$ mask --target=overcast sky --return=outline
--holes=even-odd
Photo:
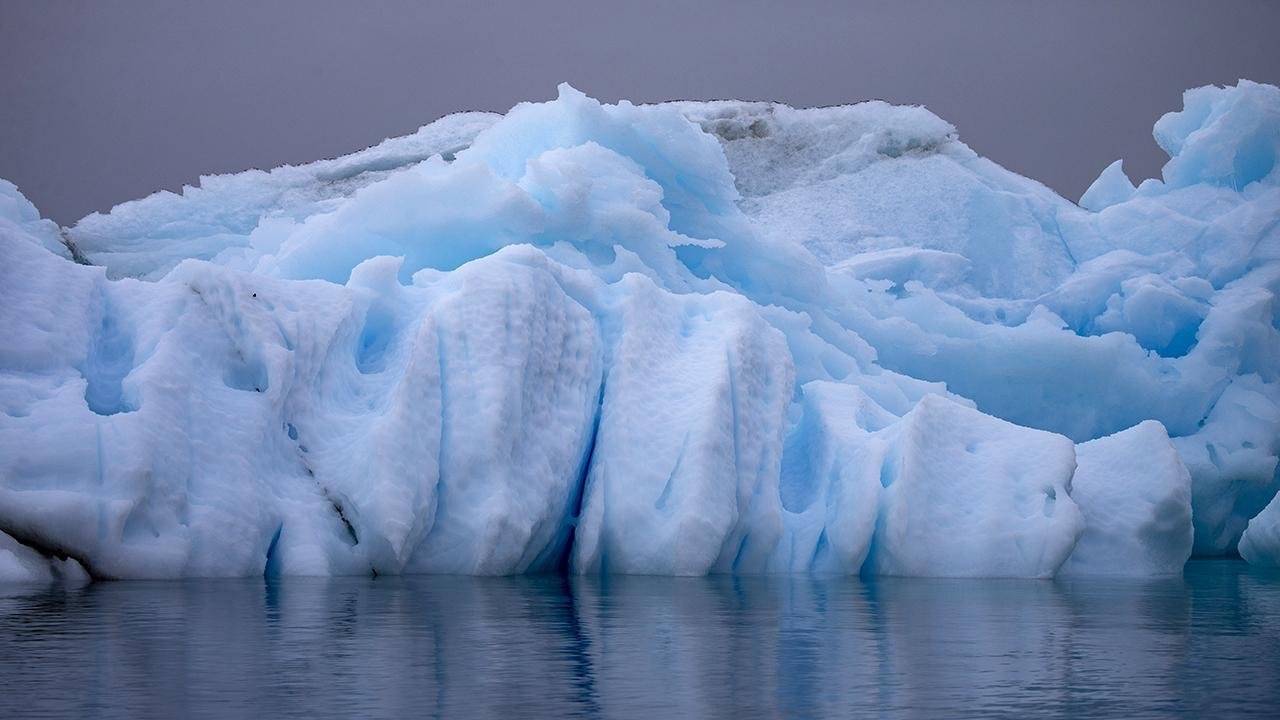
[[[12,181],[50,217],[63,223],[161,188],[176,189],[203,174],[302,162],[350,152],[461,109],[505,110],[520,100],[554,98],[556,83],[566,80],[602,101],[733,98],[780,100],[799,106],[878,99],[925,105],[958,127],[961,137],[976,150],[1075,199],[1107,163],[1120,156],[1133,179],[1156,175],[1165,158],[1151,139],[1150,125],[1163,112],[1178,108],[1183,88],[1244,78],[1280,83],[1280,1],[1075,0],[1051,3],[1016,0],[889,2],[644,1],[568,0],[557,2],[350,2],[261,0],[70,2],[63,0],[0,0],[0,176]]]

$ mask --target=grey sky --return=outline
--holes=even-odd
[[[876,98],[925,105],[957,126],[963,139],[978,151],[1075,199],[1108,162],[1122,156],[1134,180],[1156,174],[1164,158],[1150,137],[1150,125],[1163,112],[1178,107],[1185,87],[1249,79],[1280,82],[1280,2],[1263,0],[1205,2],[1076,0],[1057,3],[1010,0],[902,2],[608,1],[420,3],[239,0],[199,3],[172,0],[88,3],[59,0],[0,0],[0,176],[12,181],[48,215],[62,223],[161,188],[175,189],[202,174],[295,163],[341,154],[416,128],[447,112],[468,109],[504,110],[520,100],[551,98],[562,79],[603,100],[740,98],[781,100],[796,105],[834,104]]]

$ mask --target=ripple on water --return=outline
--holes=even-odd
[[[815,578],[481,578],[439,577],[99,583],[78,589],[6,588],[0,591],[0,717],[573,717],[721,717],[853,715],[1099,717],[1269,715],[1280,705],[1280,574],[1252,569],[1238,561],[1194,561],[1183,578],[1154,581],[994,581]]]

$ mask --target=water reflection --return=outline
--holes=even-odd
[[[1280,704],[1280,576],[1221,561],[1190,564],[1185,578],[1152,582],[876,580],[793,578],[615,578],[591,580],[544,577],[491,579],[438,577],[314,580],[97,584],[74,590],[6,589],[0,599],[0,717],[90,716],[113,717],[341,716],[346,717],[592,717],[894,715],[923,718],[991,715],[1084,717],[1130,715],[1270,714]]]

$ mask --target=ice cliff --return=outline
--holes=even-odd
[[[602,105],[565,85],[554,102],[518,105],[505,116],[461,113],[336,161],[205,178],[180,194],[161,192],[60,229],[0,180],[0,579],[400,573],[868,573],[941,576],[1147,575],[1177,573],[1190,554],[1240,554],[1252,563],[1280,564],[1280,171],[1280,88],[1246,82],[1187,91],[1183,108],[1158,120],[1154,136],[1170,157],[1161,177],[1133,185],[1117,161],[1074,203],[973,153],[947,123],[922,108],[874,103],[816,109],[738,102]]]

